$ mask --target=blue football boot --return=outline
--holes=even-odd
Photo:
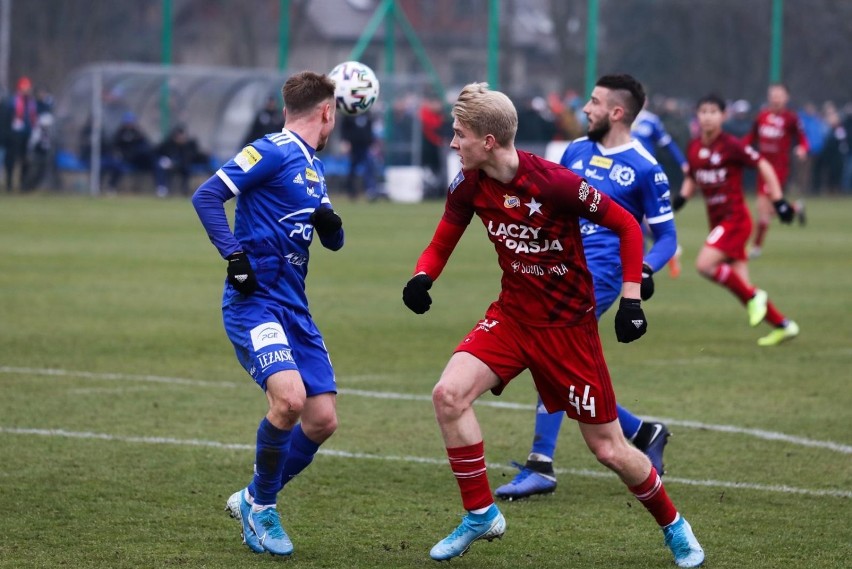
[[[674,555],[676,566],[683,568],[692,568],[699,567],[704,561],[705,555],[703,550],[693,533],[691,526],[682,516],[679,515],[676,521],[663,529],[666,544]]]
[[[251,506],[245,498],[246,489],[241,489],[230,496],[226,504],[226,511],[228,511],[230,516],[239,522],[241,526],[241,534],[243,543],[256,553],[262,553],[265,551],[256,534],[249,524],[249,516],[251,512]]]
[[[544,468],[536,469],[532,467],[531,461],[528,461],[526,465],[521,465],[516,462],[511,463],[521,471],[508,483],[497,488],[495,492],[495,496],[502,499],[509,500],[521,499],[538,494],[549,494],[555,491],[557,484],[556,478],[552,468],[552,463],[540,463],[536,461],[537,464],[546,464],[550,471],[549,473],[541,472]]]
[[[489,541],[502,538],[506,527],[506,520],[495,504],[492,504],[487,512],[481,515],[467,514],[463,519],[460,525],[448,536],[436,544],[430,551],[431,558],[437,561],[443,561],[462,556],[467,552],[474,541],[485,539]]]

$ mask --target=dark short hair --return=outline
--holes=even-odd
[[[298,115],[314,109],[317,105],[330,99],[334,100],[335,82],[327,76],[310,71],[303,71],[293,75],[288,78],[282,88],[282,93],[285,109],[292,115]]]
[[[615,91],[621,92],[623,106],[624,106],[628,116],[626,121],[628,124],[632,123],[645,104],[646,98],[645,91],[641,83],[629,74],[611,74],[600,77],[595,85]]]
[[[705,104],[713,104],[717,106],[721,111],[725,111],[726,107],[725,101],[722,97],[715,93],[711,93],[700,98],[696,105],[696,109]]]

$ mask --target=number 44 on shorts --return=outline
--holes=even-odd
[[[595,404],[595,397],[589,397],[589,385],[585,386],[582,399],[575,394],[575,387],[571,384],[569,391],[569,404],[574,407],[578,416],[583,414],[581,410],[588,411],[592,417],[596,417]]]

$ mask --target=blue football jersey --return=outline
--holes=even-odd
[[[631,135],[642,144],[645,149],[653,156],[656,156],[657,148],[666,148],[676,163],[682,166],[686,164],[686,159],[683,153],[677,144],[667,132],[660,118],[655,114],[643,109],[639,113],[631,126]]]
[[[654,158],[635,140],[618,147],[607,149],[583,136],[572,142],[566,149],[561,159],[561,164],[587,180],[589,184],[605,193],[633,215],[640,225],[645,217],[655,237],[654,247],[645,255],[645,261],[655,272],[663,267],[676,249],[676,237],[667,176]],[[609,229],[582,218],[580,227],[587,264],[595,279],[603,279],[620,289],[621,277],[620,241],[618,235]]]
[[[308,146],[296,135],[284,129],[281,133],[269,134],[247,146],[217,171],[215,175],[224,182],[237,198],[234,222],[234,235],[255,265],[259,283],[269,283],[268,294],[290,308],[307,310],[305,287],[310,246],[313,236],[313,227],[309,218],[321,203],[330,205],[322,162],[314,156],[314,150]],[[223,303],[228,304],[238,293],[227,286]]]

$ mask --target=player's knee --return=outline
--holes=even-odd
[[[432,394],[433,405],[438,418],[457,416],[468,406],[461,393],[452,385],[446,382],[439,382],[434,388]]]
[[[314,440],[318,442],[324,441],[333,435],[338,427],[338,419],[336,413],[329,414],[331,415],[321,417],[319,422],[315,426],[316,435]]]
[[[597,460],[603,465],[613,470],[617,470],[620,463],[620,447],[608,439],[591,442],[588,446]]]
[[[702,277],[713,280],[714,278],[716,267],[713,263],[709,263],[700,259],[697,259],[695,265],[697,271]]]
[[[284,423],[291,427],[298,421],[304,408],[304,398],[289,396],[281,396],[270,399],[270,412],[277,417]]]

